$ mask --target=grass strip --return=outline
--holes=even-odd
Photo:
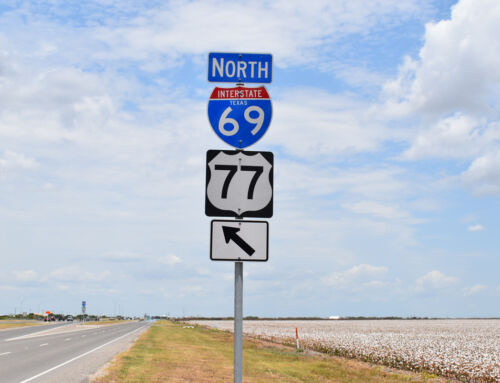
[[[120,355],[111,363],[104,376],[94,379],[92,383],[189,383],[233,382],[233,338],[231,333],[200,327],[185,327],[181,324],[158,320],[148,331],[141,335],[132,348]],[[445,382],[445,380],[431,376],[394,370],[379,366],[372,366],[367,363],[316,354],[298,352],[292,348],[263,342],[252,339],[244,339],[244,383],[251,383],[334,383],[382,383]]]
[[[13,322],[9,323],[2,323],[0,320],[0,329],[9,329],[21,327],[36,326],[43,325],[43,322],[38,323],[36,322],[30,323],[32,322],[21,322],[17,323]]]
[[[80,322],[79,325],[92,326],[111,325],[128,323],[133,322],[135,321],[131,320],[101,320],[99,321],[94,321]]]

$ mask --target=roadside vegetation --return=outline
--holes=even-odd
[[[102,319],[98,321],[93,321],[83,322],[79,323],[82,325],[86,325],[90,326],[91,325],[95,326],[108,325],[120,324],[127,323],[135,321],[136,320],[116,319],[110,319],[104,320]]]
[[[94,379],[92,383],[157,383],[190,382],[194,383],[233,382],[233,339],[231,333],[198,326],[191,326],[162,320],[157,322],[146,332],[140,336],[132,348],[115,358],[103,375]],[[252,339],[244,339],[244,383],[251,383],[345,383],[355,383],[446,382],[446,380],[432,376],[395,370],[362,362],[324,355],[312,352],[297,352],[294,348]]]
[[[43,322],[26,320],[0,320],[0,330],[3,329],[9,329],[21,327],[34,326],[43,324]]]

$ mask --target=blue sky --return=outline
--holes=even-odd
[[[500,5],[494,0],[422,0],[236,1],[1,1],[0,7],[0,309],[2,313],[49,310],[76,313],[85,299],[90,313],[119,314],[232,315],[233,265],[209,261],[209,218],[204,215],[205,152],[209,149],[230,149],[210,130],[206,107],[213,84],[206,82],[208,52],[272,52],[274,60],[274,82],[267,87],[273,101],[273,119],[268,132],[251,150],[272,150],[275,155],[275,215],[270,221],[270,259],[268,263],[245,265],[245,315],[278,316],[307,315],[500,316],[500,287],[498,250],[500,181],[499,46]]]

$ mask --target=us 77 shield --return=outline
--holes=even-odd
[[[220,217],[234,217],[241,218],[246,217],[269,218],[273,216],[273,179],[274,157],[272,152],[209,150],[207,154],[206,169],[206,187],[205,212],[207,216]]]

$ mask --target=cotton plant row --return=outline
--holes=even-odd
[[[448,377],[453,377],[465,382],[500,382],[500,320],[361,320],[357,321],[327,320],[323,321],[244,321],[244,334],[283,343],[295,344],[295,329],[298,328],[301,346],[307,348],[338,355],[415,371],[426,371]],[[196,321],[196,323],[224,330],[233,331],[233,321]]]

